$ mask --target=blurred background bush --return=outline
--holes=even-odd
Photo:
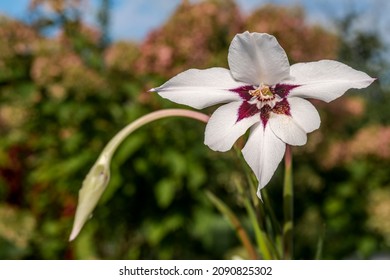
[[[263,5],[247,14],[233,1],[183,1],[165,23],[148,34],[142,42],[112,41],[109,33],[110,1],[100,0],[99,28],[86,25],[81,15],[83,0],[33,0],[30,4],[29,18],[25,22],[0,15],[0,259],[222,259],[241,254],[243,249],[232,228],[205,196],[205,189],[210,190],[230,206],[250,230],[250,226],[232,181],[246,179],[235,152],[215,153],[203,145],[204,124],[185,119],[162,120],[142,128],[125,141],[114,157],[112,165],[112,180],[93,216],[74,243],[68,241],[82,180],[106,143],[125,125],[151,111],[179,106],[146,91],[187,68],[227,67],[227,51],[231,40],[236,33],[246,31],[266,32],[275,35],[288,54],[291,63],[324,59],[337,59],[381,79],[369,88],[356,94],[352,91],[331,104],[314,101],[322,117],[322,127],[310,135],[307,146],[294,149],[295,217],[295,257],[301,259],[313,259],[319,236],[324,236],[323,259],[363,258],[390,258],[390,168],[389,81],[385,78],[390,66],[384,56],[387,50],[378,32],[362,31],[354,27],[359,17],[352,11],[342,18],[334,18],[337,30],[307,23],[305,10],[298,6]],[[282,219],[282,164],[267,189],[277,216]]]

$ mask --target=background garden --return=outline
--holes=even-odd
[[[355,28],[360,16],[352,10],[345,16],[333,19],[336,30],[308,23],[305,10],[300,6],[263,5],[245,14],[233,0],[183,1],[167,21],[147,35],[142,42],[112,40],[109,33],[110,15],[110,1],[100,0],[99,27],[87,25],[82,16],[82,0],[32,0],[28,19],[21,21],[0,14],[0,259],[228,259],[234,256],[247,257],[232,227],[204,194],[208,189],[229,206],[252,235],[251,226],[234,182],[246,183],[245,168],[234,150],[226,153],[217,153],[203,145],[204,124],[188,119],[168,119],[159,121],[142,128],[125,141],[113,158],[110,183],[92,218],[74,242],[68,243],[80,187],[85,176],[106,143],[124,126],[142,115],[159,109],[181,107],[147,91],[187,68],[227,67],[227,52],[232,36],[245,30],[270,33],[276,37],[289,56],[290,63],[327,59],[336,59],[380,79],[366,90],[352,91],[333,103],[314,102],[323,120],[320,129],[309,135],[308,145],[293,149],[295,200],[295,259],[390,258],[390,93],[388,48],[378,32]],[[276,217],[282,219],[283,164],[266,188]],[[203,112],[212,113],[213,108]]]

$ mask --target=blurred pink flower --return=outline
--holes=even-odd
[[[339,141],[332,144],[326,152],[323,158],[322,163],[323,166],[328,169],[361,158],[373,156],[379,159],[386,160],[390,158],[390,126],[369,125],[360,129],[351,139],[344,141]]]
[[[242,18],[238,6],[232,1],[183,1],[178,7],[174,13],[166,23],[149,34],[146,39],[140,46],[140,54],[134,66],[138,74],[158,74],[166,77],[170,77],[190,67],[207,67],[210,65],[224,65],[225,52],[230,41],[233,36],[242,29]],[[220,57],[224,59],[220,63]]]

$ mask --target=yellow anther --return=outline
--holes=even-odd
[[[274,96],[271,90],[270,91],[270,87],[263,84],[262,83],[259,87],[253,90],[250,90],[249,93],[251,96],[256,97],[260,100],[269,100],[274,98]]]
[[[260,89],[258,88],[254,90],[249,90],[249,94],[255,97],[261,97],[262,94]]]
[[[262,95],[265,96],[273,96],[273,94],[268,86],[263,86],[260,91],[261,91]]]

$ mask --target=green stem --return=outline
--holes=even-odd
[[[273,207],[272,206],[271,201],[268,195],[267,189],[263,187],[262,192],[262,197],[264,206],[264,210],[270,218],[268,220],[270,224],[267,231],[268,232],[268,236],[272,237],[274,237],[269,240],[273,242],[274,246],[270,248],[275,248],[275,255],[274,253],[276,259],[281,259],[283,254],[282,243],[282,230],[281,225],[277,218]]]
[[[258,220],[254,209],[251,203],[251,200],[249,196],[248,197],[248,192],[245,192],[244,189],[239,180],[236,180],[235,184],[238,192],[241,198],[242,198],[253,228],[255,234],[257,245],[263,259],[267,260],[271,260],[272,258],[270,251],[268,247],[269,243],[266,241],[267,237],[265,233],[262,229]]]
[[[259,250],[261,254],[265,260],[270,260],[274,259],[272,255],[271,254],[269,246],[269,242],[267,242],[267,237],[264,231],[261,229],[259,224],[254,210],[248,198],[247,197],[244,201],[246,210],[247,210],[250,219],[255,233],[256,240]]]
[[[283,204],[284,214],[283,237],[283,245],[284,259],[293,259],[293,190],[292,167],[292,155],[291,146],[287,145],[286,144],[285,163],[285,172],[283,194]]]

